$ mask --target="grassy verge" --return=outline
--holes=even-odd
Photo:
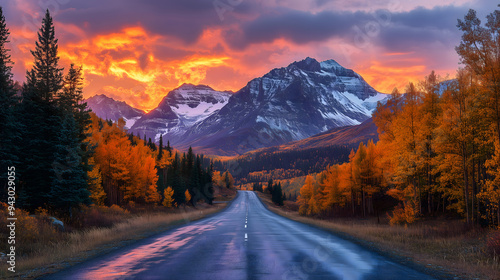
[[[38,245],[32,253],[17,257],[16,268],[16,274],[3,269],[0,273],[0,278],[11,278],[15,279],[24,278],[34,278],[60,270],[99,255],[104,254],[116,249],[130,244],[136,241],[153,235],[169,229],[175,226],[203,218],[209,215],[220,211],[225,208],[228,204],[215,204],[211,206],[203,204],[195,208],[189,207],[174,209],[166,213],[158,212],[151,212],[132,214],[109,227],[93,227],[59,234],[57,242],[50,242]]]
[[[262,201],[275,213],[293,220],[325,229],[335,234],[399,261],[430,273],[439,278],[448,278],[451,274],[453,279],[500,279],[500,263],[498,257],[492,257],[484,252],[485,239],[488,235],[488,231],[479,229],[466,229],[461,221],[451,220],[422,220],[413,225],[405,227],[401,226],[391,226],[384,220],[379,224],[376,219],[355,220],[349,219],[324,220],[297,215],[297,206],[287,201],[285,207],[277,207],[271,201],[269,195],[258,193]]]
[[[225,202],[230,201],[236,196],[237,192],[237,190],[233,188],[229,189],[225,187],[217,187],[217,185],[214,189],[214,197],[213,201],[216,202]]]

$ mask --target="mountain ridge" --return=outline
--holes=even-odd
[[[182,150],[190,146],[224,155],[242,154],[248,151],[268,146],[272,146],[303,139],[335,127],[359,124],[370,117],[378,101],[385,99],[386,95],[378,92],[366,83],[363,78],[352,70],[344,68],[333,60],[328,60],[321,63],[311,58],[294,62],[285,67],[276,68],[261,77],[253,79],[244,87],[233,95],[226,106],[217,113],[204,120],[187,131],[182,142],[177,143]],[[231,113],[238,112],[237,116]]]
[[[87,107],[91,109],[97,116],[103,119],[109,119],[115,121],[119,121],[117,120],[123,117],[126,123],[125,128],[131,128],[136,121],[147,113],[144,111],[133,107],[127,104],[126,102],[113,99],[103,94],[97,94],[86,99]]]
[[[245,153],[252,150],[298,141],[341,127],[354,126],[361,124],[370,118],[379,101],[383,102],[387,96],[373,89],[361,76],[350,69],[346,69],[332,59],[321,62],[307,56],[304,60],[292,62],[288,66],[272,69],[261,77],[253,79],[237,92],[217,91],[206,85],[184,84],[168,92],[156,108],[136,119],[130,127],[129,131],[139,135],[145,135],[157,141],[161,135],[173,145],[182,150],[186,150],[191,146],[198,151],[218,155],[230,156]]]

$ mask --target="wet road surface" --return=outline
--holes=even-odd
[[[253,192],[240,191],[237,197],[227,209],[213,216],[182,226],[100,257],[46,277],[44,279],[170,279],[174,280],[191,279],[226,279],[231,280],[244,279],[295,280],[318,279],[413,279],[425,280],[433,278],[410,268],[403,266],[354,244],[337,237],[325,231],[284,218],[267,210]]]

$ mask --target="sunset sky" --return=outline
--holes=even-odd
[[[62,66],[67,69],[71,62],[83,66],[85,78],[85,97],[104,94],[144,110],[153,109],[168,92],[183,83],[206,84],[218,90],[238,90],[252,79],[263,75],[273,68],[286,66],[290,63],[308,56],[321,60],[332,59],[362,75],[368,83],[381,92],[389,92],[396,86],[402,89],[407,82],[420,80],[432,70],[443,76],[455,74],[459,60],[454,48],[459,43],[461,34],[456,27],[457,19],[463,17],[469,8],[476,9],[481,19],[496,8],[499,1],[485,0],[425,0],[417,1],[395,0],[253,0],[152,0],[146,1],[124,0],[64,0],[42,1],[20,0],[12,1],[1,0],[10,34],[15,79],[23,83],[26,70],[30,68],[33,60],[29,50],[33,48],[45,9],[49,8],[54,18]]]

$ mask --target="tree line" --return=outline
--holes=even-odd
[[[284,201],[288,199],[286,194],[282,189],[281,184],[280,182],[276,183],[273,182],[273,179],[269,179],[267,186],[264,190],[264,188],[262,183],[256,182],[252,184],[252,190],[255,191],[259,191],[259,192],[271,194],[271,198],[272,202],[279,206],[283,206],[284,205]]]
[[[299,150],[273,151],[272,148],[263,151],[251,152],[233,159],[224,161],[215,159],[213,163],[215,170],[223,171],[228,170],[234,175],[237,184],[243,184],[257,182],[264,182],[268,181],[269,177],[276,179],[286,179],[322,171],[328,166],[333,164],[346,162],[350,151],[353,147],[345,146],[329,146],[325,147]]]
[[[81,68],[71,65],[66,75],[59,65],[58,42],[55,36],[53,21],[48,11],[43,19],[35,47],[31,52],[33,56],[33,67],[26,74],[26,80],[19,94],[14,90],[11,69],[13,64],[6,45],[10,34],[7,28],[2,10],[0,8],[0,80],[1,124],[2,138],[0,148],[2,170],[6,170],[6,166],[16,166],[19,183],[16,190],[18,197],[17,206],[32,210],[48,205],[55,210],[70,212],[73,205],[90,203],[90,194],[87,188],[87,173],[90,169],[88,162],[92,149],[86,141],[87,135],[86,128],[90,121],[90,116],[83,100]]]

